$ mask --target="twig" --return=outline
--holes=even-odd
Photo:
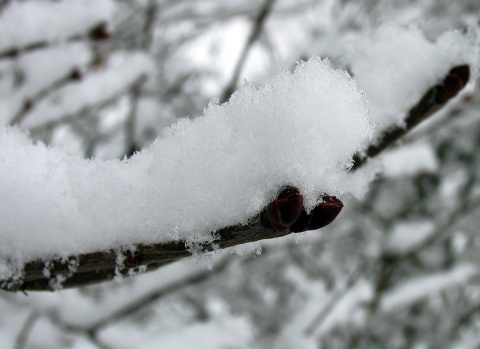
[[[337,291],[329,301],[321,310],[318,314],[305,329],[304,333],[306,336],[310,336],[321,326],[324,321],[340,302],[348,292],[355,284],[359,279],[361,275],[361,268],[357,268],[348,276],[346,284],[341,289]]]
[[[85,40],[95,40],[93,41],[103,40],[107,39],[109,35],[107,28],[107,23],[102,21],[89,28],[86,33],[79,34],[75,34],[57,43],[70,43],[77,42]],[[17,47],[13,47],[1,50],[0,53],[0,59],[12,59],[17,57],[23,54],[47,48],[55,45],[55,42],[49,41],[36,41],[38,42],[33,42]]]
[[[371,301],[366,306],[366,316],[360,329],[356,329],[350,336],[346,348],[351,349],[358,347],[359,342],[363,336],[367,335],[367,330],[371,325],[372,318],[379,305],[385,290],[389,287],[393,273],[399,260],[388,258],[388,256],[383,255],[379,258],[378,262],[380,269],[376,276],[377,276],[374,284],[374,292]]]
[[[426,239],[412,247],[407,251],[397,254],[386,253],[380,257],[379,264],[381,269],[377,274],[377,278],[375,282],[374,293],[371,302],[368,303],[367,313],[367,317],[364,323],[362,330],[357,330],[350,336],[348,348],[356,348],[362,336],[366,335],[366,331],[371,321],[373,315],[377,309],[383,296],[384,292],[390,285],[394,273],[402,262],[418,253],[438,239],[444,232],[460,219],[472,211],[480,206],[480,196],[468,201],[456,209],[437,225],[435,233],[429,235]]]
[[[51,273],[54,277],[58,276],[69,277],[63,284],[64,287],[75,287],[113,279],[115,275],[117,254],[113,251],[102,251],[70,257],[77,261],[78,268],[72,276],[67,264],[52,261]],[[461,66],[452,69],[441,85],[434,86],[410,112],[407,124],[409,130],[427,115],[437,110],[462,89],[468,80],[469,72],[468,66]],[[205,252],[219,247],[224,248],[260,240],[280,237],[293,233],[289,229],[281,231],[263,224],[262,219],[265,209],[247,224],[227,227],[216,232],[217,239],[201,246]],[[150,270],[156,269],[164,265],[191,255],[184,241],[171,241],[169,242],[138,246],[129,267],[145,266]],[[22,281],[0,280],[0,287],[11,291],[24,290],[51,290],[51,281],[42,274],[46,263],[40,260],[27,262],[24,266],[24,277]],[[86,107],[77,112],[43,125],[45,127],[68,121],[89,110],[104,107],[126,92],[122,92],[96,105]],[[392,139],[389,135],[405,134],[405,129],[394,128],[387,132],[385,139]],[[387,147],[388,141],[382,141],[379,146],[372,146],[376,155]],[[145,77],[141,76],[129,86],[127,90],[132,89],[137,84],[142,82]],[[357,169],[368,158],[367,157],[357,163]]]
[[[151,291],[146,294],[141,296],[136,299],[121,305],[116,309],[110,312],[102,318],[88,325],[80,326],[66,323],[59,317],[57,313],[50,313],[49,316],[52,322],[66,331],[85,335],[98,345],[103,347],[104,343],[98,343],[97,335],[99,331],[112,324],[122,320],[149,306],[160,299],[166,297],[179,291],[188,286],[203,282],[209,278],[214,276],[226,269],[232,260],[231,255],[225,255],[214,267],[214,272],[207,270],[202,270],[194,273],[180,280],[169,283]]]
[[[75,273],[61,284],[66,288],[91,284],[111,280],[115,277],[117,255],[116,251],[102,251],[71,257],[76,259],[78,267]],[[136,246],[135,254],[130,256],[125,263],[125,268],[135,268],[143,265],[149,270],[153,270],[170,263],[191,256],[191,253],[183,241],[174,241],[170,242]],[[218,247],[224,248],[255,241],[283,236],[291,233],[290,230],[279,232],[271,228],[265,227],[260,221],[260,214],[246,225],[227,227],[217,232],[218,240],[201,246],[204,251],[211,251]],[[50,278],[44,276],[45,261],[41,260],[28,262],[24,266],[24,279],[12,287],[10,280],[0,280],[0,288],[12,291],[21,290],[51,290]],[[58,275],[65,276],[69,274],[68,263],[63,263],[59,260],[50,262],[50,273],[53,278]]]
[[[89,105],[85,106],[80,109],[76,111],[62,116],[54,120],[49,121],[44,123],[40,125],[29,128],[30,131],[34,133],[39,131],[45,128],[54,127],[60,124],[64,124],[70,122],[79,118],[87,114],[93,110],[99,110],[104,108],[108,106],[113,103],[121,97],[127,93],[131,91],[139,85],[143,83],[147,78],[146,74],[141,74],[134,79],[130,82],[122,89],[115,93],[109,97],[99,102]]]
[[[137,116],[139,99],[141,98],[141,90],[145,80],[141,83],[135,84],[131,91],[130,110],[128,115],[124,126],[125,140],[125,156],[130,157],[137,151],[139,150],[136,142],[135,141],[135,128]]]
[[[439,110],[452,98],[458,94],[465,86],[469,79],[470,73],[470,69],[468,65],[461,65],[451,69],[447,75],[440,84],[430,88],[417,104],[410,110],[404,121],[404,125],[395,125],[389,128],[380,135],[375,143],[368,146],[364,154],[356,154],[354,157],[354,163],[352,171],[357,169],[364,165],[368,159],[375,157],[406,134],[416,126]]]
[[[402,259],[409,258],[430,245],[442,237],[443,234],[458,221],[475,210],[480,208],[480,195],[478,196],[466,201],[449,213],[437,224],[433,231],[422,240],[408,249],[398,253],[393,253],[389,255],[389,258],[398,259]]]
[[[40,317],[41,314],[37,311],[33,310],[30,314],[24,323],[21,329],[16,338],[15,342],[14,349],[24,349],[26,346],[28,338],[36,322]]]
[[[232,94],[236,89],[238,79],[250,51],[254,44],[257,40],[262,32],[267,18],[273,7],[275,0],[266,0],[263,6],[255,19],[251,32],[239,57],[232,76],[229,82],[225,88],[220,100],[222,103],[228,100]]]
[[[71,257],[77,261],[78,268],[72,276],[67,264],[51,260],[52,269],[50,270],[52,277],[69,277],[63,284],[64,287],[75,287],[110,280],[115,277],[117,253],[113,251],[100,251]],[[211,251],[217,248],[226,248],[250,242],[281,237],[292,233],[291,229],[279,230],[269,225],[265,225],[262,219],[268,206],[247,224],[227,227],[216,232],[214,241],[199,246],[205,251]],[[407,124],[413,125],[425,116],[445,105],[446,101],[458,92],[468,80],[469,66],[460,66],[452,69],[442,84],[432,88],[412,110]],[[171,241],[149,245],[138,245],[127,268],[132,268],[144,266],[150,271],[172,262],[182,259],[191,255],[184,241]],[[0,280],[0,288],[12,291],[23,290],[51,290],[50,278],[46,278],[43,273],[46,261],[40,260],[27,262],[24,266],[23,281]],[[58,120],[42,125],[43,127],[67,121],[86,111],[82,110]],[[119,96],[115,96],[94,106],[85,107],[86,109],[99,108],[110,103]],[[386,148],[385,140],[382,147],[375,148],[377,153]],[[357,164],[357,168],[366,161],[366,156],[361,163]],[[136,84],[129,86],[130,90]],[[309,222],[310,218],[305,217]],[[140,83],[140,79],[135,83]]]
[[[106,316],[105,317],[86,327],[87,330],[92,331],[98,331],[112,323],[116,322],[124,318],[132,315],[138,311],[165,297],[185,288],[185,287],[203,282],[207,279],[216,275],[224,270],[229,265],[232,260],[231,255],[227,255],[214,265],[214,273],[210,270],[204,270],[200,271],[180,280],[164,286],[158,289],[152,291],[136,300],[135,300],[123,305]]]
[[[36,93],[30,97],[28,97],[24,100],[22,105],[18,111],[14,114],[10,120],[9,125],[20,124],[25,118],[32,109],[41,101],[47,97],[52,93],[59,90],[67,84],[73,81],[79,81],[81,73],[77,68],[73,68],[63,76],[53,82],[49,85],[40,90]]]
[[[126,121],[124,129],[125,135],[125,156],[130,157],[137,151],[139,150],[136,142],[135,141],[135,130],[138,108],[138,104],[143,94],[142,91],[143,82],[135,86],[132,90],[130,111]],[[150,0],[146,6],[144,18],[145,18],[143,30],[142,51],[150,52],[154,36],[154,31],[157,18],[158,8],[158,4],[156,0]]]
[[[144,31],[144,36],[142,44],[144,50],[149,51],[153,41],[155,25],[156,24],[158,9],[158,4],[157,0],[150,0],[147,5],[145,9],[145,19],[143,31]]]

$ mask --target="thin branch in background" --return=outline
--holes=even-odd
[[[59,90],[69,83],[72,82],[81,80],[82,76],[81,72],[78,68],[74,68],[69,71],[63,76],[56,80],[33,95],[24,99],[24,100],[20,108],[11,118],[9,124],[10,125],[20,124],[25,118],[32,109],[39,103],[46,98],[51,94]]]
[[[67,43],[71,43],[83,41],[87,40],[98,41],[102,41],[108,39],[110,36],[107,23],[103,21],[98,23],[97,23],[88,29],[86,33],[76,34],[69,37],[57,43]],[[45,49],[54,46],[57,42],[47,41],[39,41],[26,44],[22,46],[8,48],[0,51],[0,59],[13,59],[23,54],[29,53],[35,51]]]
[[[124,125],[125,135],[125,156],[128,158],[135,154],[139,149],[139,148],[135,139],[135,128],[137,116],[139,100],[141,97],[141,91],[143,83],[135,85],[132,89],[131,92],[130,110]]]
[[[125,123],[125,156],[130,157],[139,150],[135,137],[136,122],[139,102],[143,95],[143,83],[138,84],[131,90],[130,110]],[[146,52],[150,52],[154,36],[158,11],[158,4],[156,0],[150,0],[146,6],[145,11],[143,33],[141,48]]]
[[[88,334],[90,336],[96,337],[96,334],[104,328],[112,324],[131,316],[145,308],[150,306],[162,298],[166,297],[190,286],[203,282],[208,279],[217,275],[226,269],[232,261],[232,256],[227,254],[213,266],[214,273],[210,270],[202,270],[194,273],[180,280],[162,286],[149,292],[145,295],[139,297],[139,298],[122,305],[102,318],[89,325],[83,326],[72,325],[64,322],[54,313],[50,314],[52,322],[64,329],[71,332]]]
[[[348,348],[354,348],[358,347],[361,338],[368,335],[367,329],[370,325],[372,317],[379,305],[385,292],[389,287],[391,283],[393,274],[397,269],[400,264],[409,258],[422,251],[440,237],[445,232],[457,222],[472,211],[480,207],[480,197],[469,200],[457,208],[449,214],[437,225],[437,229],[424,240],[410,248],[408,251],[396,254],[383,254],[380,258],[377,264],[381,266],[377,276],[374,287],[374,292],[371,300],[368,304],[367,311],[367,316],[361,329],[354,331],[350,337]]]
[[[409,112],[404,121],[404,125],[395,125],[389,128],[381,134],[376,142],[368,146],[364,154],[356,154],[354,157],[354,164],[351,170],[356,170],[365,164],[367,160],[376,156],[401,138],[416,126],[442,108],[449,100],[455,96],[464,88],[468,81],[470,76],[470,69],[468,65],[463,65],[452,68],[444,79],[441,84],[435,86],[429,89],[421,99]]]
[[[51,83],[51,84],[41,89],[31,96],[24,98],[21,107],[10,117],[9,125],[20,124],[34,107],[51,94],[59,90],[69,83],[72,82],[80,81],[86,73],[77,67],[73,67],[67,73]],[[89,39],[96,41],[102,41],[108,39],[110,35],[107,23],[102,21],[89,29],[86,34],[77,35],[67,39],[67,42]],[[20,54],[34,50],[47,48],[51,46],[52,42],[43,42],[39,43],[36,43],[26,46],[19,50],[15,49],[10,50],[10,54],[15,51],[15,56],[9,57],[8,55],[4,57],[14,58]],[[87,66],[88,69],[93,68],[97,63],[95,56]],[[2,58],[2,54],[0,51],[0,59]]]
[[[17,335],[15,340],[14,349],[22,349],[26,348],[26,345],[31,332],[38,319],[40,318],[40,312],[34,310],[30,314],[24,323],[21,329]]]
[[[144,32],[142,46],[145,51],[150,51],[154,36],[154,30],[156,26],[156,23],[158,11],[158,4],[157,0],[150,0],[147,5],[145,9],[145,19],[143,31]]]
[[[56,125],[68,123],[81,117],[87,115],[94,110],[100,110],[110,105],[115,102],[120,98],[125,95],[132,92],[131,91],[138,85],[143,83],[147,78],[146,74],[141,74],[127,84],[124,88],[105,99],[96,103],[89,105],[83,107],[77,111],[64,115],[54,120],[46,122],[40,125],[33,127],[29,129],[32,133],[41,132],[43,129],[58,126]]]
[[[348,340],[346,348],[351,349],[359,347],[359,343],[364,337],[368,336],[368,330],[371,325],[373,316],[376,311],[385,292],[388,288],[391,282],[391,279],[394,271],[397,266],[398,260],[389,258],[385,255],[381,255],[376,264],[380,265],[380,269],[376,275],[376,279],[373,286],[373,294],[371,300],[365,304],[365,308],[366,314],[362,324],[359,328],[355,328]]]
[[[306,336],[312,336],[314,333],[323,323],[345,296],[348,292],[356,283],[359,279],[361,275],[362,268],[357,268],[352,272],[350,273],[344,286],[334,294],[332,298],[328,302],[321,310],[318,314],[305,329],[304,332]]]
[[[100,349],[115,349],[105,343],[98,337],[98,333],[96,332],[87,332],[87,337],[91,343],[98,347]]]
[[[227,101],[236,89],[237,85],[238,79],[243,68],[250,51],[253,46],[258,39],[263,30],[266,20],[272,9],[275,2],[275,0],[266,0],[263,6],[254,21],[251,33],[250,34],[240,55],[231,78],[230,81],[225,88],[220,100],[221,103]]]
[[[10,0],[0,0],[0,15],[8,4],[9,4]]]
[[[389,258],[396,259],[403,259],[412,257],[416,254],[437,241],[456,223],[467,215],[480,208],[480,194],[478,196],[465,201],[454,209],[453,211],[445,215],[436,226],[432,232],[426,236],[427,237],[408,249],[398,253],[389,255]]]

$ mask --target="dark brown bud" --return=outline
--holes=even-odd
[[[34,105],[32,100],[28,99],[26,99],[23,103],[22,108],[22,112],[27,112],[31,110],[33,106]]]
[[[470,69],[468,65],[462,65],[453,68],[450,70],[449,75],[454,75],[460,79],[462,83],[462,86],[465,86],[467,83],[469,79],[470,75]]]
[[[296,233],[306,231],[319,229],[328,225],[338,216],[343,207],[343,203],[339,199],[334,196],[328,196],[326,195],[322,197],[323,202],[317,205],[308,215],[303,208],[301,215],[297,220],[290,228],[291,231]]]
[[[83,74],[80,68],[76,67],[72,69],[69,76],[70,80],[74,81],[78,81],[82,80],[83,76]]]
[[[285,231],[298,219],[303,209],[303,197],[297,188],[291,187],[284,187],[275,200],[266,207],[265,211],[262,215],[264,224],[268,225],[278,231]]]
[[[107,22],[101,22],[95,26],[90,30],[89,35],[90,39],[94,40],[95,41],[100,41],[107,40],[110,38],[111,34],[109,30]]]
[[[443,81],[442,84],[438,85],[435,99],[437,103],[442,104],[451,98],[455,96],[464,88],[468,81],[470,76],[470,69],[468,65],[461,65],[451,69],[448,74]]]

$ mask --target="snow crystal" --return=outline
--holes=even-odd
[[[376,122],[381,125],[381,129],[402,121],[408,111],[428,89],[441,81],[452,67],[462,64],[471,64],[472,70],[476,71],[479,61],[479,32],[472,30],[466,34],[456,31],[445,32],[433,42],[429,41],[424,35],[421,30],[415,27],[402,27],[391,24],[386,24],[375,31],[369,36],[357,36],[351,42],[351,47],[347,60],[359,85],[364,91],[369,102],[369,109]]]
[[[174,231],[179,239],[198,242],[212,240],[211,232],[232,224],[246,223],[276,196],[281,187],[288,184],[298,187],[305,198],[306,208],[310,209],[317,203],[322,193],[337,195],[348,189],[344,181],[354,153],[365,145],[373,130],[363,98],[352,78],[343,71],[333,69],[327,61],[313,59],[299,64],[293,73],[285,71],[260,88],[246,85],[234,94],[228,103],[221,105],[212,102],[201,117],[181,120],[167,129],[151,146],[127,160],[87,160],[78,158],[57,147],[47,147],[40,143],[34,144],[16,128],[3,128],[0,132],[0,256],[20,260],[68,255],[106,249],[115,249],[123,245],[168,241]]]

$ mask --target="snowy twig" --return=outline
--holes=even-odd
[[[64,124],[78,119],[89,114],[93,110],[100,110],[108,106],[118,100],[119,98],[132,91],[138,86],[144,83],[144,81],[148,78],[145,74],[141,74],[127,84],[124,88],[113,94],[109,97],[96,103],[89,105],[87,105],[76,111],[62,116],[56,119],[52,120],[31,128],[29,130],[33,133],[37,132],[43,129],[48,128],[54,127],[60,124]]]
[[[153,270],[175,261],[191,256],[192,252],[188,244],[184,241],[172,241],[170,242],[147,245],[140,244],[133,249],[125,246],[126,256],[122,260],[122,267],[120,271],[117,264],[118,256],[118,251],[105,251],[90,253],[74,256],[76,269],[73,274],[64,259],[48,261],[49,274],[45,275],[45,261],[41,260],[29,262],[24,265],[24,272],[23,279],[16,283],[9,280],[0,280],[0,287],[11,291],[22,290],[52,290],[52,284],[51,280],[61,278],[63,287],[76,287],[113,279],[118,274],[127,275],[130,269],[141,268],[149,270]],[[303,201],[297,189],[287,188],[280,193],[278,198],[270,204],[247,224],[233,226],[218,230],[214,235],[215,239],[211,242],[199,245],[197,249],[206,252],[261,240],[275,238],[307,230],[315,230],[332,222],[340,211],[343,205],[339,200],[333,197],[325,197],[323,202],[319,204],[307,215],[303,207]],[[287,221],[293,214],[297,218]]]
[[[78,256],[78,267],[76,273],[62,283],[63,287],[76,287],[111,280],[115,277],[117,253],[113,251],[102,251]],[[147,270],[153,270],[170,263],[191,256],[191,253],[182,241],[174,241],[167,243],[161,243],[150,245],[138,245],[134,251],[125,262],[125,269],[138,267],[142,265],[147,267]],[[274,238],[290,234],[288,230],[280,232],[262,225],[260,221],[260,214],[247,225],[229,227],[216,232],[220,240],[201,246],[204,251],[213,251],[217,244],[221,249],[237,245],[260,240]],[[24,267],[24,277],[22,283],[17,285],[15,289],[7,289],[11,290],[51,290],[50,279],[44,276],[45,261],[39,260],[26,263]],[[67,264],[51,262],[50,277],[57,275],[66,275],[68,271]],[[0,279],[0,285],[4,284]],[[5,285],[0,288],[7,288]]]
[[[137,117],[138,105],[142,94],[141,92],[143,83],[146,81],[144,79],[141,83],[135,84],[131,91],[131,104],[129,113],[124,126],[125,136],[125,156],[129,157],[133,155],[138,150],[137,144],[135,140],[135,126]]]
[[[245,63],[249,53],[254,44],[258,39],[263,30],[266,20],[273,7],[275,0],[267,0],[263,6],[255,19],[251,32],[239,57],[232,76],[229,83],[225,88],[220,100],[222,103],[228,100],[237,87],[237,82],[240,74]]]
[[[457,95],[459,91],[463,89],[469,80],[470,73],[470,69],[468,65],[463,65],[452,68],[444,79],[441,84],[436,85],[429,89],[416,105],[410,110],[404,121],[401,125],[396,124],[387,129],[377,138],[376,142],[368,146],[364,153],[355,155],[352,170],[356,170],[362,166],[370,159],[378,155],[391,145],[400,139],[411,130],[443,107],[450,99]]]
[[[199,246],[202,251],[210,251],[220,248],[225,248],[256,241],[284,236],[296,231],[315,230],[309,225],[313,223],[312,216],[308,217],[302,212],[295,222],[285,226],[281,211],[278,222],[272,224],[265,224],[268,208],[274,215],[278,208],[269,206],[250,220],[249,224],[226,227],[215,232],[215,238],[212,242]],[[374,156],[385,149],[389,145],[429,115],[436,111],[463,88],[468,79],[469,66],[461,66],[452,69],[442,84],[432,87],[416,106],[411,110],[406,121],[407,128],[395,127],[387,131],[377,145],[373,145],[368,149],[365,157],[357,157],[356,169],[362,165],[368,157]],[[78,262],[77,270],[63,282],[63,287],[76,287],[96,283],[113,279],[115,275],[117,255],[116,251],[101,251],[73,256]],[[127,259],[125,269],[143,267],[149,270],[153,270],[175,261],[191,256],[191,250],[185,241],[172,240],[172,241],[148,245],[138,245]],[[17,282],[10,280],[0,280],[0,287],[11,291],[22,290],[51,290],[51,278],[64,278],[71,273],[66,264],[51,260],[50,277],[44,276],[45,260],[29,261],[24,266],[23,279]],[[381,293],[389,282],[392,263],[396,261],[389,256],[385,256],[383,271],[380,275],[377,285],[377,292]],[[98,105],[92,106],[61,119],[50,122],[55,124],[68,121],[92,109],[99,108],[110,103],[119,96],[116,95]],[[137,80],[129,86],[129,90],[143,81],[144,77]],[[284,198],[278,198],[275,204],[281,206],[282,200],[288,199],[288,195]],[[334,203],[332,207],[336,207],[336,214],[342,208]],[[372,312],[378,303],[378,299],[372,303]],[[294,207],[302,208],[302,204],[294,202]],[[303,227],[293,227],[302,220]],[[120,273],[127,273],[123,269]]]
[[[304,332],[306,336],[312,336],[316,329],[320,327],[321,325],[327,318],[348,292],[355,284],[359,279],[362,273],[363,268],[356,268],[348,277],[345,285],[341,289],[337,291],[329,301],[321,310],[318,314],[306,328]]]
[[[60,89],[69,83],[73,81],[77,81],[81,79],[81,73],[79,69],[73,68],[72,70],[68,71],[65,75],[54,81],[54,82],[40,90],[32,96],[28,97],[24,100],[22,105],[18,111],[14,114],[10,120],[9,125],[20,124],[25,118],[28,114],[39,102],[43,100],[47,97],[52,93]]]
[[[17,57],[23,54],[33,52],[33,51],[45,49],[54,45],[56,42],[48,41],[39,41],[26,44],[24,46],[8,48],[0,51],[0,59],[12,59]],[[85,33],[80,34],[76,34],[62,41],[61,43],[70,43],[77,42],[85,40],[91,40],[95,41],[107,39],[109,36],[107,25],[104,21],[98,23],[93,26]]]
[[[348,340],[348,344],[345,348],[352,349],[359,347],[359,343],[364,336],[368,334],[368,330],[373,316],[380,304],[380,302],[383,297],[384,293],[388,288],[391,282],[391,279],[394,271],[397,266],[398,260],[388,258],[384,255],[381,255],[377,263],[380,267],[380,269],[376,275],[377,276],[373,287],[373,294],[371,300],[365,306],[366,313],[365,314],[365,318],[360,328],[355,329]]]
[[[229,265],[232,260],[231,255],[226,255],[214,265],[215,274],[209,270],[202,270],[192,274],[177,281],[164,285],[145,294],[132,301],[120,305],[118,308],[111,311],[102,318],[90,324],[81,326],[70,324],[64,321],[54,312],[49,313],[49,317],[53,324],[67,332],[78,334],[85,336],[93,343],[100,348],[104,349],[111,348],[99,339],[98,334],[106,327],[117,322],[121,321],[134,314],[162,298],[175,293],[183,289],[188,286],[200,283],[224,270]]]
[[[198,272],[154,290],[130,302],[121,305],[118,309],[114,310],[101,319],[87,326],[83,327],[83,330],[93,332],[97,332],[109,325],[132,315],[162,298],[172,294],[181,290],[188,286],[200,283],[224,270],[229,265],[232,260],[231,255],[226,255],[217,263],[213,267],[216,273],[214,273],[209,270],[202,270]]]
[[[35,324],[40,317],[41,314],[37,311],[32,311],[32,313],[28,316],[16,338],[15,342],[14,349],[24,349],[26,346],[28,338]]]
[[[158,10],[158,2],[155,0],[150,0],[146,6],[145,11],[145,19],[143,31],[144,33],[142,46],[145,51],[150,51],[151,45],[153,41],[154,35],[154,31],[157,18]]]
[[[436,226],[436,228],[423,239],[406,250],[402,250],[401,252],[390,254],[388,258],[395,259],[401,259],[410,258],[420,251],[424,250],[424,249],[440,239],[448,230],[450,228],[461,219],[467,215],[480,208],[480,195],[465,201],[454,209],[453,211],[445,215]]]
[[[368,304],[366,318],[361,329],[357,330],[351,335],[348,348],[356,348],[362,336],[366,335],[371,318],[379,306],[381,301],[384,296],[385,292],[391,284],[392,277],[400,264],[420,252],[437,240],[452,226],[466,215],[470,213],[474,210],[480,208],[480,196],[465,202],[450,213],[439,223],[433,233],[429,234],[428,237],[417,244],[412,246],[409,250],[396,254],[388,253],[381,255],[377,263],[380,267],[374,286],[374,290],[371,301]]]

